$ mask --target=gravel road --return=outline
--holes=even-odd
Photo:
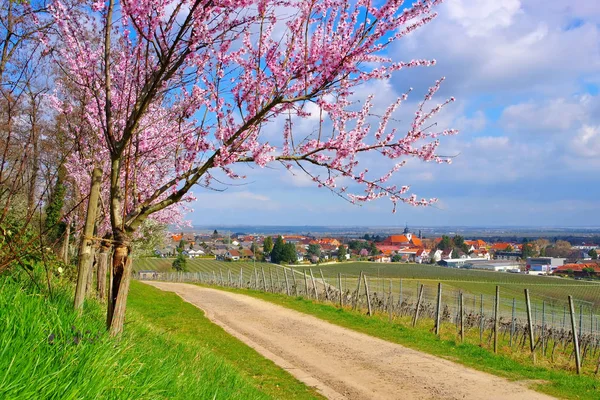
[[[145,282],[162,290],[175,292],[186,301],[202,309],[209,319],[287,371],[306,384],[314,387],[328,399],[483,399],[540,400],[553,398],[528,389],[525,385],[468,368],[459,364],[344,328],[305,314],[248,296],[180,283]]]

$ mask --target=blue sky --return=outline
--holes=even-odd
[[[438,116],[439,126],[460,129],[459,136],[443,139],[439,153],[456,156],[450,166],[413,161],[393,178],[399,185],[408,184],[419,197],[436,197],[440,199],[436,207],[422,208],[400,206],[394,215],[389,200],[384,199],[361,206],[354,206],[325,190],[316,188],[305,176],[291,174],[279,167],[264,169],[243,167],[238,171],[249,175],[243,186],[233,186],[221,193],[195,190],[197,201],[190,205],[195,211],[188,215],[193,224],[334,225],[462,225],[600,226],[600,2],[587,0],[560,1],[554,0],[448,0],[438,9],[439,17],[390,49],[395,59],[436,58],[436,67],[399,72],[390,81],[373,83],[362,88],[358,96],[376,92],[376,103],[382,109],[410,87],[415,88],[415,102],[436,79],[447,77],[439,97],[455,96],[457,101]],[[403,104],[398,120],[413,113],[416,103]]]

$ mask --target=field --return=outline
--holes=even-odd
[[[596,282],[579,281],[563,278],[485,271],[448,268],[422,264],[356,262],[346,262],[317,265],[301,265],[293,267],[298,271],[312,270],[316,278],[320,278],[321,271],[330,285],[338,286],[338,273],[342,274],[342,285],[345,290],[356,290],[358,277],[361,271],[367,276],[371,292],[377,293],[381,297],[389,296],[391,286],[394,298],[412,301],[416,298],[420,284],[424,286],[424,302],[435,303],[438,281],[443,284],[443,302],[454,310],[457,303],[458,293],[462,291],[465,297],[465,306],[468,312],[480,312],[482,308],[485,314],[492,313],[496,286],[500,287],[500,310],[503,315],[511,315],[514,298],[515,316],[521,319],[526,318],[524,296],[524,289],[528,288],[531,296],[533,319],[538,322],[543,320],[549,325],[561,325],[565,323],[566,308],[568,296],[573,295],[582,328],[599,330],[600,326],[600,284]],[[264,268],[267,280],[273,279],[276,284],[283,285],[283,274],[277,274],[278,267],[270,263],[236,262],[227,262],[210,259],[189,259],[187,268],[189,272],[199,272],[227,280],[230,269],[233,279],[243,270],[244,280],[253,281],[252,272],[255,266],[259,272]],[[134,270],[154,270],[160,272],[172,272],[172,259],[145,258],[134,262]]]

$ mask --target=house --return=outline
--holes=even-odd
[[[429,258],[430,253],[428,250],[424,249],[419,249],[415,255],[415,260],[413,260],[417,263],[428,263],[430,260],[430,256]]]
[[[591,275],[600,275],[600,264],[596,263],[580,263],[576,264],[565,264],[556,268],[552,273],[554,275],[570,275],[583,277],[587,277]],[[586,269],[593,269],[594,272],[590,274],[591,272],[583,271],[584,267]]]
[[[434,262],[438,262],[442,260],[443,251],[439,249],[435,249],[437,250],[432,250],[432,252],[430,252],[430,260],[433,260]]]
[[[424,247],[421,239],[415,236],[410,233],[406,232],[405,234],[399,235],[392,235],[386,238],[381,244],[391,246],[406,246],[417,247],[421,248]]]
[[[391,258],[390,256],[382,255],[378,255],[373,257],[373,261],[375,262],[382,263],[389,263],[391,262]]]
[[[227,250],[225,249],[213,249],[211,253],[215,255],[216,260],[221,260],[221,261],[225,260],[227,254]]]
[[[205,252],[203,250],[199,249],[193,249],[188,251],[188,254],[190,258],[195,258],[200,256],[205,255]]]
[[[233,250],[228,250],[225,254],[225,258],[233,261],[237,261],[240,260],[241,256],[240,252],[237,250],[231,249]]]
[[[482,240],[479,239],[475,240],[465,240],[464,242],[469,248],[469,252],[479,250],[486,250],[487,248],[487,243]]]
[[[322,245],[328,245],[335,246],[336,248],[340,246],[342,243],[338,240],[334,238],[321,238],[318,242]]]
[[[254,258],[254,254],[252,251],[252,250],[246,248],[241,250],[240,251],[241,258],[246,259],[252,259]]]

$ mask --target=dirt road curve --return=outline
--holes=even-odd
[[[537,400],[552,398],[528,389],[524,386],[392,343],[334,325],[311,316],[247,296],[179,283],[146,282],[163,290],[175,292],[185,300],[204,310],[208,318],[308,385],[316,387],[323,395],[331,399],[492,399]]]

